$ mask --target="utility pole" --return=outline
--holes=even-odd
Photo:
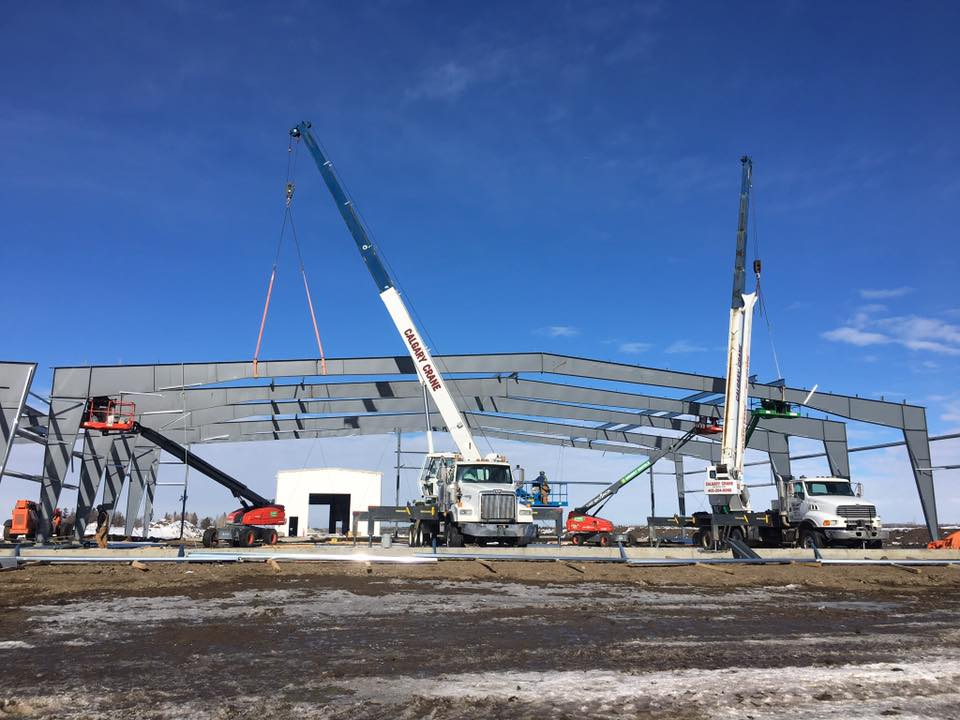
[[[401,432],[398,427],[396,430],[396,438],[397,442],[396,447],[396,475],[395,498],[395,505],[399,507],[399,499],[401,475],[401,460],[402,456],[401,445]]]
[[[189,466],[186,461],[188,458],[184,457],[185,462],[184,464],[185,470],[183,486],[183,492],[181,498],[181,517],[179,539],[183,541],[184,532],[185,510],[187,498]],[[185,449],[186,453],[189,453],[189,445],[185,445]]]
[[[655,516],[655,499],[654,476],[654,466],[655,465],[651,464],[649,471],[650,497],[651,503],[651,510],[650,512],[651,516]]]

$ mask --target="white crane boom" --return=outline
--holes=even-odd
[[[758,298],[757,292],[745,293],[745,273],[749,200],[752,178],[752,161],[747,155],[741,158],[742,172],[737,241],[728,338],[723,430],[721,444],[721,463],[708,467],[708,476],[704,488],[712,507],[730,510],[750,510],[749,494],[743,481],[744,453],[748,436],[749,392],[749,374],[753,311]],[[756,260],[753,269],[759,280],[760,262]]]
[[[348,228],[377,287],[379,295],[403,340],[414,363],[418,377],[428,391],[443,419],[464,461],[473,462],[482,460],[471,433],[432,357],[427,346],[412,319],[388,271],[382,261],[353,204],[348,197],[329,160],[310,130],[310,123],[302,122],[290,131],[293,137],[303,139]]]

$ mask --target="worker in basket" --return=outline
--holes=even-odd
[[[548,504],[550,488],[545,472],[541,470],[539,474],[532,484],[533,495],[536,504],[544,505]]]

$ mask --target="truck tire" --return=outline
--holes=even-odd
[[[456,525],[448,519],[445,525],[445,538],[447,547],[458,548],[464,546],[464,536]]]
[[[607,534],[601,534],[598,540],[599,546],[604,547],[609,547],[611,543],[611,537]]]
[[[800,532],[800,545],[804,548],[826,548],[826,537],[821,531],[809,528],[803,528]]]
[[[8,520],[4,522],[3,531],[3,539],[6,543],[12,540],[11,534],[12,520]]]
[[[251,547],[255,546],[257,538],[257,534],[255,530],[251,528],[248,528],[240,530],[238,538],[238,544],[244,547]]]
[[[583,540],[581,536],[577,534],[574,534],[571,538],[571,543],[575,546],[580,546],[583,542]]]
[[[217,532],[216,528],[210,527],[205,529],[203,534],[202,541],[203,546],[208,548],[216,546],[218,543]]]
[[[733,526],[729,528],[727,535],[728,539],[732,539],[737,541],[744,542],[746,537],[744,531],[741,527]]]
[[[713,550],[713,535],[711,530],[707,528],[695,532],[694,541],[697,546],[704,550]]]
[[[869,541],[867,544],[867,549],[883,549],[883,540],[876,540],[874,541]]]
[[[278,541],[278,535],[276,529],[270,529],[265,531],[264,536],[263,542],[268,545],[276,545]]]

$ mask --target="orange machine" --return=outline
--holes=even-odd
[[[932,541],[928,545],[928,549],[951,549],[960,550],[960,531],[956,531],[942,539]]]
[[[81,424],[84,429],[100,430],[105,434],[109,431],[130,431],[134,429],[136,409],[133,402],[112,399],[105,396],[99,396],[90,399],[87,404],[86,416]]]
[[[3,536],[4,541],[11,541],[19,539],[34,539],[38,525],[39,511],[38,503],[30,500],[22,499],[16,502],[11,519],[4,521]],[[63,536],[69,533],[69,529],[63,521],[62,511],[58,508],[54,510],[51,520],[51,536]]]

